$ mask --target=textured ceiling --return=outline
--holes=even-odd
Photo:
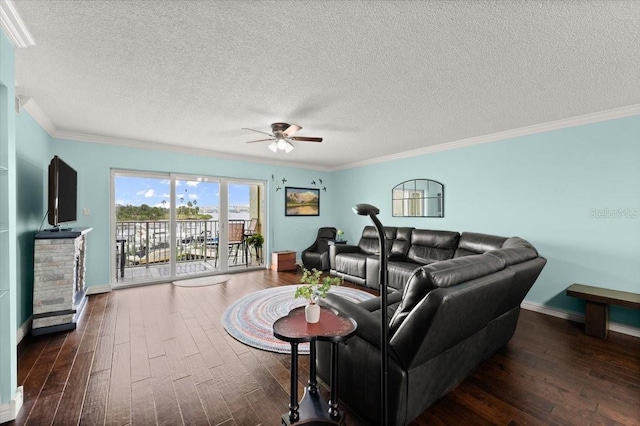
[[[32,98],[59,132],[183,146],[234,155],[296,163],[331,169],[425,147],[636,104],[640,104],[640,1],[523,1],[373,1],[238,1],[39,1],[14,0],[37,45],[16,51],[18,92]],[[299,143],[290,154],[270,152],[266,143],[246,144],[262,135],[242,130],[242,126],[267,131],[275,120],[302,125],[300,136],[324,136],[324,143]]]

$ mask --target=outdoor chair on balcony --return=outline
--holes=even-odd
[[[244,222],[230,222],[229,225],[228,239],[229,247],[229,258],[234,257],[234,263],[237,263],[238,254],[239,250],[242,250],[245,257],[246,257],[246,246]]]
[[[257,227],[258,223],[258,219],[256,218],[252,218],[247,228],[244,233],[246,237],[247,236],[255,234]]]
[[[315,268],[320,271],[329,269],[329,241],[336,239],[337,230],[333,227],[323,227],[318,230],[316,241],[309,247],[302,252],[301,257],[303,262],[304,268],[311,270],[311,269]]]

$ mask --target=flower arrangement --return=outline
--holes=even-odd
[[[310,304],[315,304],[321,298],[325,298],[332,285],[342,285],[343,279],[339,277],[332,277],[326,276],[321,280],[322,271],[318,271],[315,267],[311,271],[304,269],[300,281],[302,285],[297,288],[294,297],[297,298],[304,298],[308,300]]]
[[[344,231],[340,229],[338,229],[336,233],[337,235],[337,240],[340,241],[342,240],[344,233]]]

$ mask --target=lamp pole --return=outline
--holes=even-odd
[[[388,336],[387,293],[387,245],[383,226],[377,217],[379,213],[379,209],[373,205],[367,204],[359,204],[353,207],[354,212],[359,215],[368,215],[374,223],[378,234],[380,250],[380,264],[379,277],[381,301],[381,353],[382,357],[381,368],[381,425],[387,426],[388,422],[387,416],[388,396],[387,386],[388,380]]]

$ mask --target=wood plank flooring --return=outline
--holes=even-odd
[[[82,320],[75,331],[26,339],[19,346],[18,381],[24,388],[24,404],[18,418],[7,425],[183,425],[280,425],[280,415],[286,412],[289,400],[289,356],[250,348],[229,337],[223,328],[220,319],[225,308],[241,296],[269,287],[297,283],[299,276],[292,272],[255,271],[235,275],[228,283],[206,287],[186,288],[163,284],[119,290],[106,294],[91,296]],[[414,421],[414,425],[459,425],[573,424],[640,425],[640,339],[614,333],[605,341],[584,335],[582,325],[523,310],[515,336],[509,344],[484,363],[456,389],[435,403]],[[308,375],[308,357],[301,357],[300,396]],[[364,425],[344,405],[348,425]]]

